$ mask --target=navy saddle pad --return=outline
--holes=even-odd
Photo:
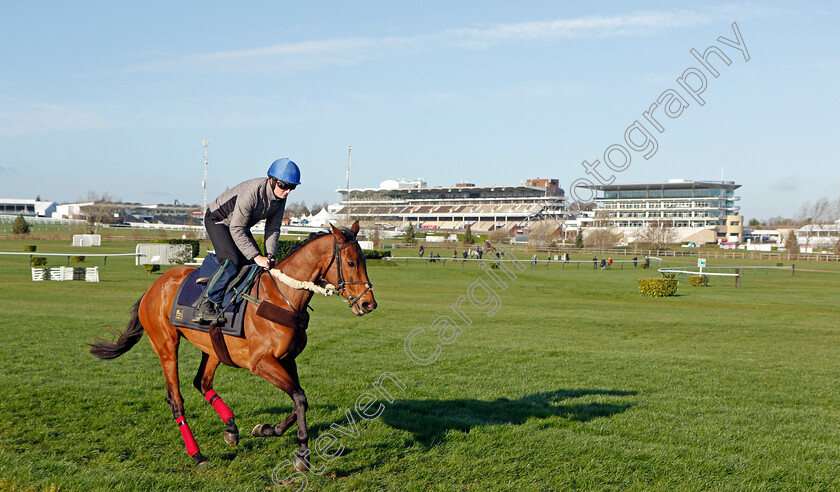
[[[207,254],[200,268],[194,270],[187,276],[179,287],[171,312],[170,321],[171,325],[205,332],[209,332],[209,325],[191,322],[195,310],[192,306],[204,290],[207,285],[195,283],[197,279],[209,277],[214,274],[219,265],[215,255]],[[244,315],[248,303],[238,296],[236,291],[249,290],[255,279],[256,275],[252,275],[250,270],[235,286],[226,293],[222,305],[227,306],[223,315],[225,322],[221,327],[222,334],[244,338]],[[248,265],[242,269],[251,269],[260,268],[256,265]],[[236,282],[235,278],[232,282]]]

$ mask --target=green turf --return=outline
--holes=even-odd
[[[677,297],[653,299],[639,295],[636,279],[657,273],[626,267],[602,272],[588,264],[528,268],[503,291],[476,264],[370,264],[379,309],[366,317],[353,317],[345,304],[326,298],[315,299],[307,349],[297,360],[310,405],[308,420],[312,442],[330,431],[345,450],[330,463],[316,457],[313,465],[326,467],[322,475],[309,474],[309,490],[709,490],[777,490],[832,489],[840,482],[840,331],[838,327],[840,269],[837,264],[797,263],[797,272],[746,273],[738,290],[731,279],[713,279],[707,288],[680,285]],[[214,386],[236,414],[243,438],[235,449],[223,442],[223,423],[190,384],[199,360],[199,352],[186,342],[181,346],[182,382],[188,419],[201,449],[214,465],[197,471],[187,454],[166,402],[159,362],[146,339],[116,361],[98,361],[87,353],[85,344],[111,326],[124,328],[130,307],[159,274],[148,275],[130,259],[92,260],[85,263],[100,266],[100,283],[31,281],[26,256],[0,258],[0,489],[125,490],[272,490],[272,471],[297,448],[293,431],[280,438],[252,438],[248,432],[256,423],[280,421],[293,408],[289,397],[245,370],[222,367]],[[431,364],[421,366],[411,361],[404,350],[404,338],[417,327],[426,329],[411,345],[418,356],[429,356],[435,348],[431,323],[442,315],[451,315],[464,331]],[[406,384],[404,392],[389,382],[394,399],[377,419],[362,421],[354,411],[355,401],[386,371]],[[449,308],[480,277],[499,294],[498,312],[489,317],[467,301],[461,306],[471,322],[468,326]],[[71,248],[68,241],[38,241],[38,252],[131,252],[134,243],[106,241],[101,248]],[[352,410],[358,435],[354,438],[329,427],[334,423],[348,428],[345,410]],[[0,240],[0,251],[19,251],[27,241]],[[759,261],[718,259],[708,265],[758,265]],[[677,259],[665,265],[693,265],[696,259]]]

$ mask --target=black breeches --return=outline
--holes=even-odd
[[[205,215],[205,228],[211,240],[217,258],[220,264],[226,259],[231,261],[238,269],[249,262],[240,251],[236,245],[232,237],[228,226],[222,223],[217,223],[217,218],[213,215],[208,210]]]

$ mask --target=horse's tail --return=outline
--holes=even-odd
[[[114,342],[98,337],[90,345],[90,353],[101,359],[113,359],[129,351],[143,336],[144,328],[140,322],[138,312],[143,296],[141,296],[131,309],[131,317],[124,332],[120,332],[116,329],[110,328],[110,330],[119,336]]]

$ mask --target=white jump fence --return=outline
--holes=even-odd
[[[99,282],[99,276],[98,267],[75,267],[60,267],[48,267],[42,268],[32,267],[32,281],[43,281],[47,280],[54,281],[74,281]]]

